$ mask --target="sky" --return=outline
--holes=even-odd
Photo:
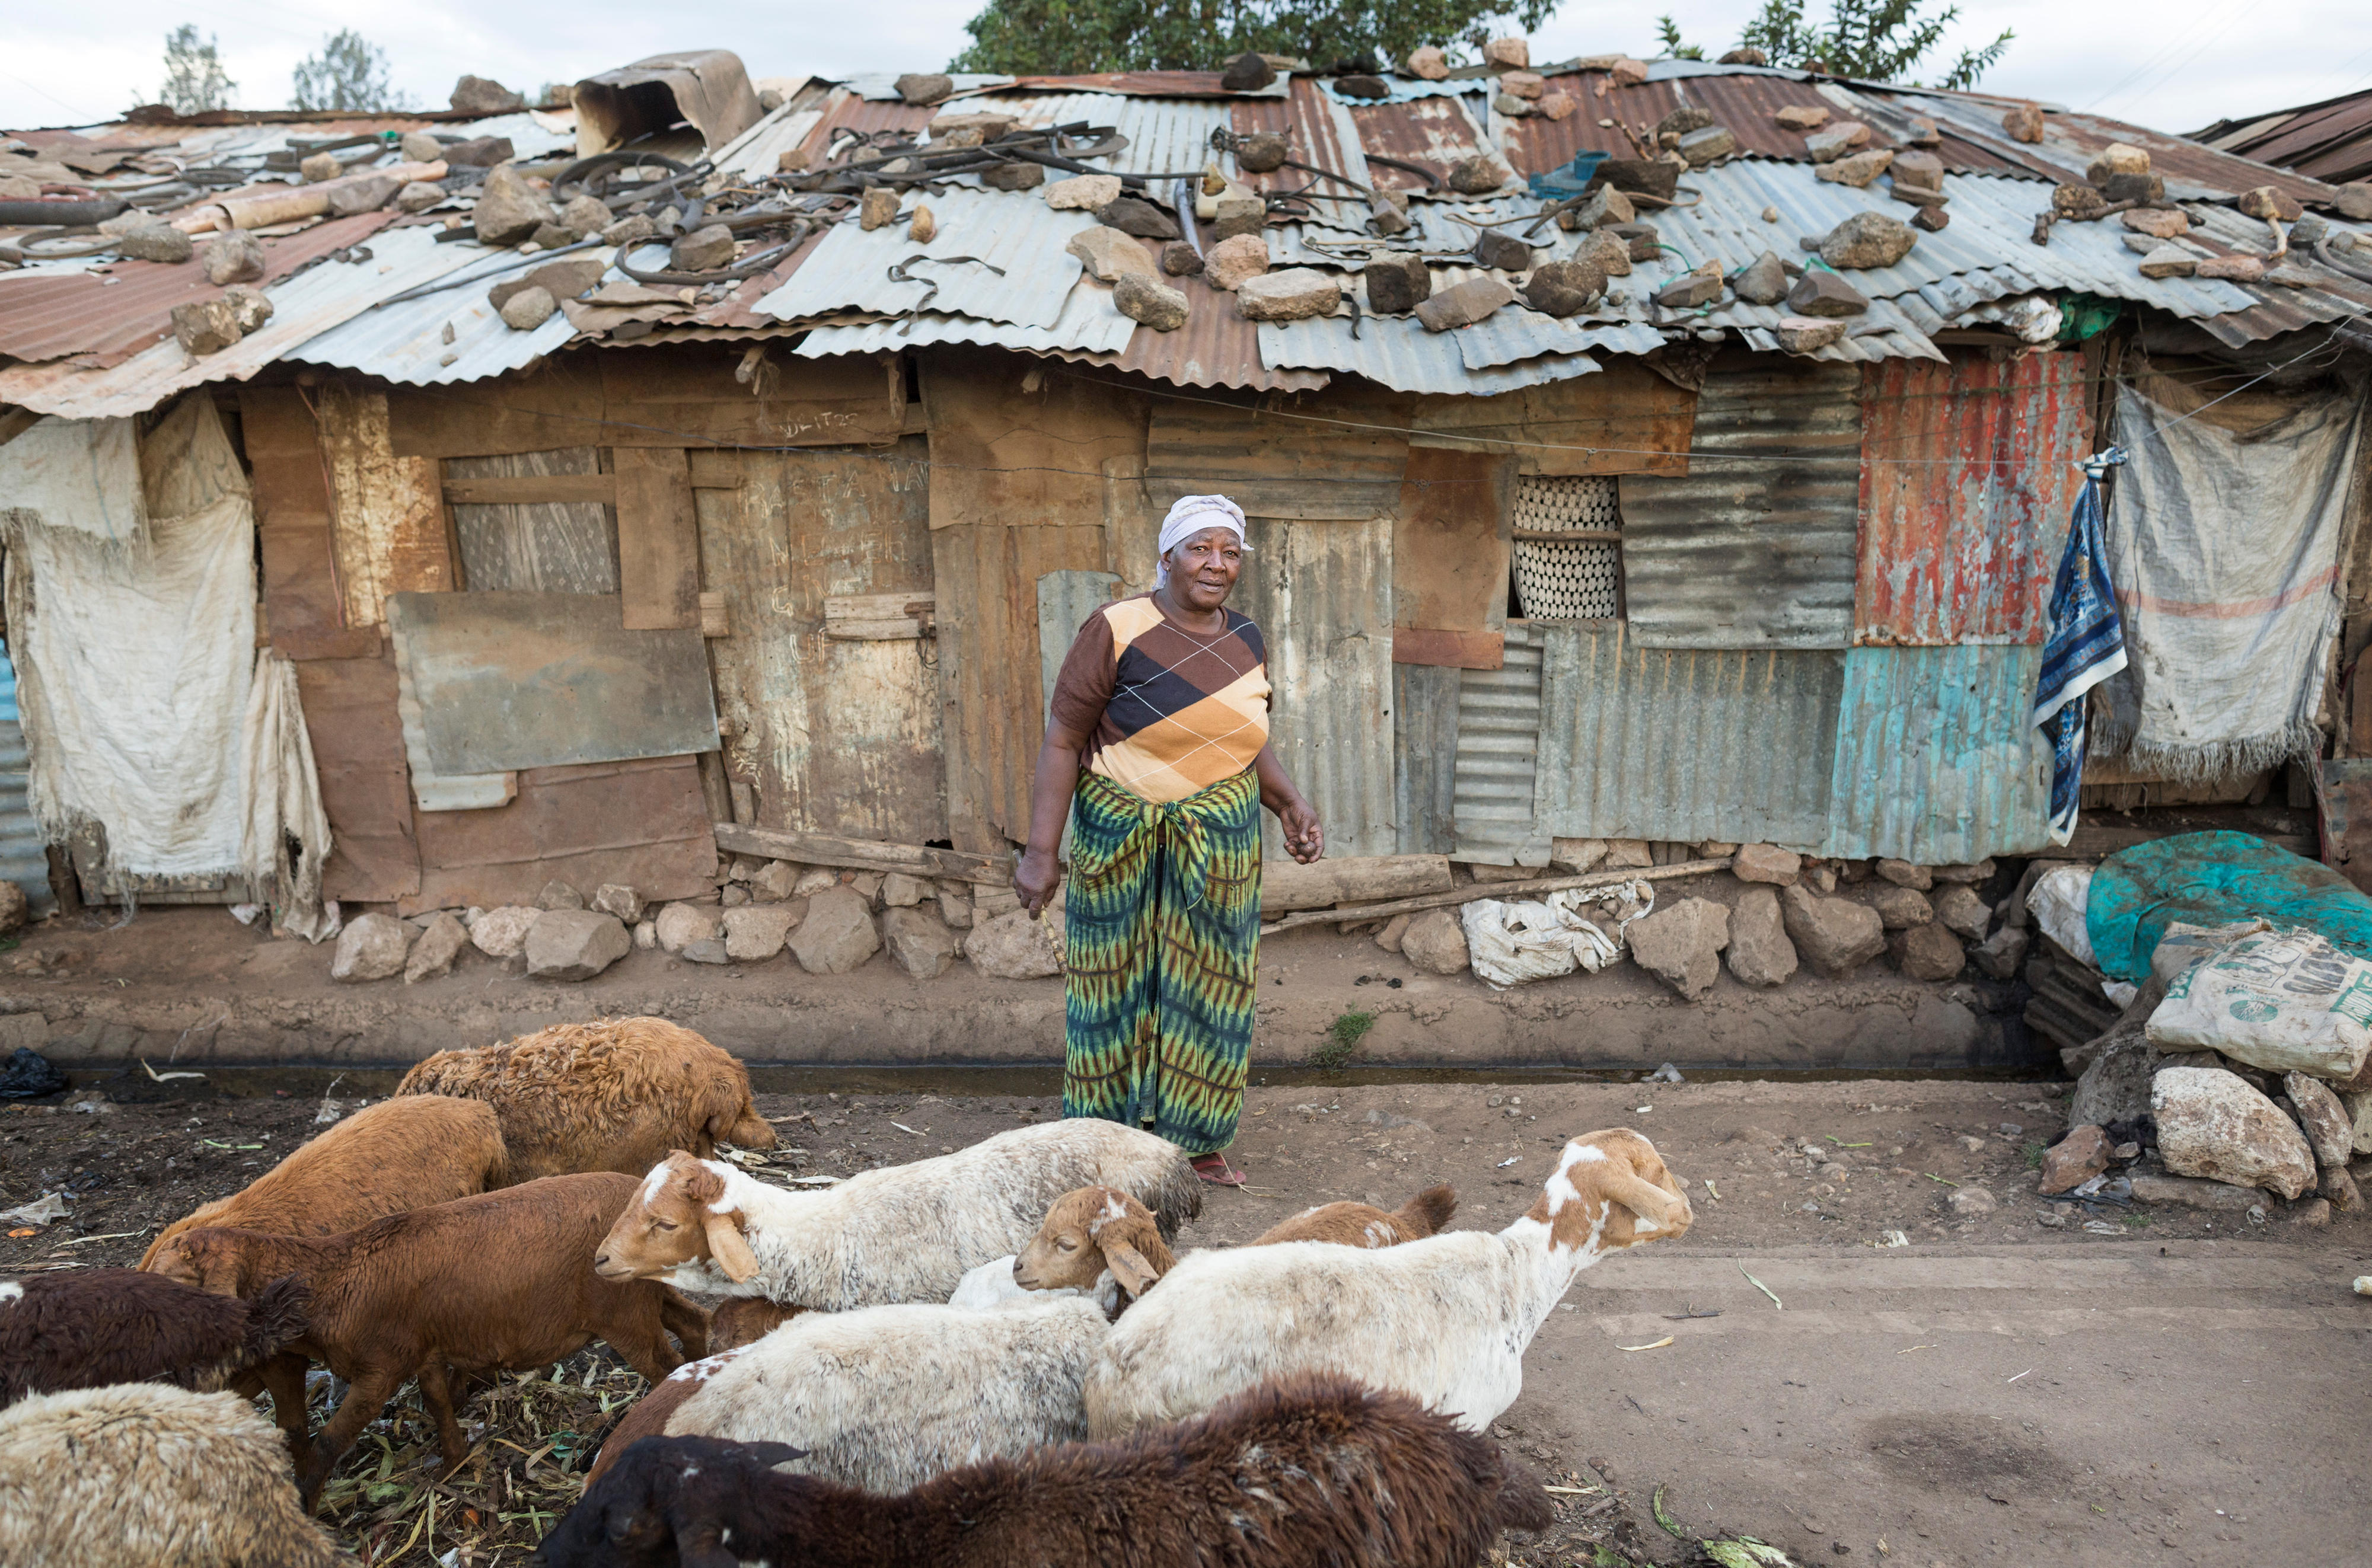
[[[720,46],[736,50],[754,77],[938,68],[970,41],[963,26],[982,0],[909,0],[853,23],[839,2],[776,0],[762,7],[711,7],[691,21],[669,6],[603,0],[415,0],[390,13],[321,0],[113,0],[108,6],[29,7],[11,24],[0,62],[0,125],[26,127],[99,123],[156,95],[166,32],[184,21],[216,38],[240,108],[285,108],[293,68],[331,31],[353,24],[388,51],[394,84],[418,106],[441,108],[462,72],[492,76],[521,91],[592,74],[662,51]],[[2018,37],[1982,87],[2175,132],[2372,87],[2372,8],[2359,0],[2154,0],[2148,6],[2088,0],[1964,0],[1949,52],[2012,28]],[[1536,62],[1621,50],[1653,57],[1655,14],[1667,4],[1688,39],[1716,53],[1732,45],[1757,0],[1653,0],[1649,6],[1569,0],[1532,36]]]

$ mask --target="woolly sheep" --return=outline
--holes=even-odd
[[[157,1384],[134,1383],[26,1398],[0,1413],[0,1562],[17,1568],[321,1568],[355,1562],[307,1518],[287,1474],[286,1455],[272,1425],[241,1399],[228,1392],[199,1393]]]
[[[1233,1397],[1201,1420],[1112,1443],[1067,1445],[954,1469],[896,1497],[868,1497],[781,1468],[802,1458],[795,1446],[680,1438],[644,1439],[566,1515],[536,1554],[543,1568],[724,1568],[758,1560],[786,1568],[1033,1568],[1054,1562],[1115,1568],[1196,1568],[1258,1563],[1263,1568],[1471,1568],[1503,1528],[1544,1529],[1552,1519],[1545,1493],[1495,1446],[1401,1395],[1365,1389],[1344,1378],[1304,1377]]]
[[[307,1293],[300,1282],[285,1278],[265,1285],[252,1302],[214,1295],[184,1283],[131,1270],[107,1267],[0,1283],[0,1405],[29,1395],[155,1380],[202,1392],[221,1389],[234,1376],[273,1355],[304,1331]]]
[[[1031,1237],[1055,1197],[1080,1186],[1101,1183],[1129,1192],[1148,1205],[1165,1237],[1200,1211],[1201,1191],[1184,1152],[1151,1133],[1094,1119],[1075,1119],[1008,1131],[949,1156],[862,1173],[826,1191],[785,1191],[726,1165],[676,1151],[653,1170],[599,1249],[596,1267],[606,1279],[662,1278],[689,1290],[731,1295],[761,1295],[779,1303],[831,1311],[903,1302],[942,1303],[970,1268],[1018,1249]]]
[[[1375,1251],[1306,1242],[1192,1253],[1116,1324],[1088,1376],[1085,1389],[1090,1432],[1099,1437],[1124,1433],[1146,1423],[1181,1419],[1270,1378],[1307,1371],[1340,1372],[1412,1395],[1479,1432],[1520,1393],[1522,1352],[1578,1272],[1609,1252],[1686,1232],[1693,1214],[1648,1140],[1633,1131],[1594,1132],[1568,1143],[1539,1201],[1502,1233],[1455,1232]]]
[[[720,1142],[755,1150],[775,1147],[776,1132],[754,1109],[746,1069],[734,1057],[691,1031],[657,1017],[634,1017],[555,1026],[500,1045],[436,1052],[410,1070],[397,1086],[398,1097],[432,1094],[474,1098],[494,1106],[508,1157],[506,1184],[561,1174],[606,1170],[638,1176],[672,1149],[688,1149],[705,1158]]]
[[[268,1280],[293,1273],[312,1289],[307,1333],[290,1348],[324,1363],[351,1388],[300,1467],[300,1490],[309,1505],[331,1469],[407,1378],[417,1376],[448,1468],[461,1463],[470,1451],[453,1411],[448,1376],[548,1366],[599,1337],[612,1346],[645,1377],[656,1382],[680,1363],[666,1339],[673,1331],[691,1359],[705,1354],[705,1315],[663,1284],[603,1281],[587,1266],[599,1235],[636,1189],[631,1177],[604,1172],[555,1177],[391,1216],[336,1237],[304,1238],[216,1227],[186,1231],[157,1256],[157,1272],[221,1295],[250,1295]]]
[[[751,1348],[749,1342],[727,1348],[715,1349],[704,1358],[685,1363],[655,1385],[622,1413],[603,1436],[602,1445],[585,1478],[588,1485],[611,1468],[632,1445],[642,1438],[664,1435],[669,1420],[694,1393]]]

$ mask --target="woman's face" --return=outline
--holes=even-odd
[[[1223,607],[1241,570],[1243,547],[1233,530],[1215,527],[1202,531],[1174,546],[1164,558],[1169,569],[1169,587],[1175,602],[1182,609],[1208,614]]]

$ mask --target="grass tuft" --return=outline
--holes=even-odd
[[[1340,1015],[1330,1028],[1328,1040],[1312,1052],[1309,1059],[1310,1065],[1324,1070],[1334,1070],[1345,1066],[1355,1053],[1359,1043],[1373,1027],[1377,1016],[1371,1012],[1351,1011]]]

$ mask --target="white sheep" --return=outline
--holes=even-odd
[[[1646,1138],[1626,1129],[1588,1133],[1570,1143],[1533,1208],[1501,1233],[1453,1232],[1373,1251],[1313,1241],[1192,1253],[1118,1321],[1090,1370],[1085,1388],[1089,1430],[1097,1438],[1194,1415],[1269,1378],[1305,1372],[1344,1373],[1371,1386],[1399,1389],[1479,1432],[1518,1397],[1523,1351],[1579,1271],[1610,1251],[1686,1231],[1692,1208]]]
[[[0,1412],[0,1561],[14,1568],[242,1568],[254,1564],[318,1568],[354,1563],[306,1516],[290,1479],[285,1448],[273,1424],[234,1393],[197,1393],[160,1384],[134,1383],[27,1397]]]
[[[661,1278],[684,1289],[731,1295],[762,1295],[784,1305],[831,1311],[901,1303],[943,1303],[967,1271],[1029,1243],[1055,1198],[1080,1186],[1103,1184],[1129,1192],[1153,1211],[1166,1237],[1201,1209],[1201,1187],[1182,1150],[1150,1133],[1094,1119],[1076,1119],[1009,1131],[948,1156],[863,1173],[824,1191],[785,1191],[724,1164],[676,1151],[653,1169],[598,1250],[595,1268],[607,1280]]]
[[[678,1406],[665,1422],[664,1434],[788,1443],[807,1455],[787,1468],[884,1495],[901,1492],[952,1467],[1085,1436],[1082,1378],[1110,1328],[1100,1305],[1070,1292],[1047,1292],[983,1311],[939,1305],[901,1305],[798,1317],[733,1356]]]

